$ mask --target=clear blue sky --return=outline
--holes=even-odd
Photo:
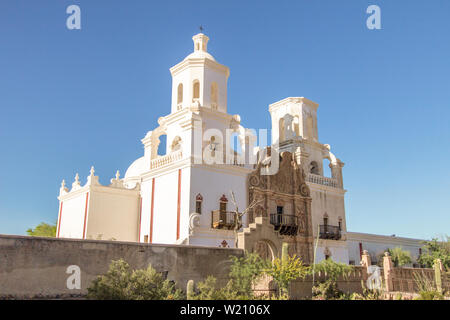
[[[201,23],[210,39],[209,50],[218,61],[230,67],[228,113],[240,114],[244,125],[251,128],[266,128],[271,125],[267,105],[288,96],[304,96],[319,103],[319,141],[331,145],[334,153],[345,162],[344,177],[348,229],[354,231],[423,238],[450,233],[450,142],[450,2],[446,0],[414,1],[344,0],[296,1],[182,1],[2,0],[0,7],[0,233],[21,234],[41,221],[55,222],[57,218],[59,185],[63,177],[70,185],[77,171],[84,182],[93,164],[102,183],[107,183],[118,168],[123,174],[130,163],[144,153],[139,139],[157,125],[157,118],[170,112],[171,79],[169,69],[192,51],[192,38]],[[66,29],[66,9],[71,3],[81,6],[82,30]],[[381,7],[382,30],[368,30],[366,9],[371,3]]]

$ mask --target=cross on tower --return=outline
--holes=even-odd
[[[200,32],[203,33],[204,28],[203,27],[201,24],[199,27]]]

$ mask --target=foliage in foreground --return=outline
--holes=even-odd
[[[450,236],[445,236],[440,242],[436,237],[430,241],[424,242],[424,251],[419,258],[418,261],[421,265],[427,268],[432,268],[435,260],[440,259],[444,267],[447,271],[450,270]]]
[[[343,299],[348,298],[345,294],[338,289],[337,282],[339,278],[347,278],[348,274],[352,271],[352,267],[343,263],[336,262],[331,259],[326,259],[315,265],[314,270],[315,271],[311,270],[311,274],[313,272],[316,274],[326,274],[326,279],[318,283],[314,286],[312,291],[314,299],[324,300],[337,299]]]
[[[434,279],[428,277],[424,274],[415,272],[416,273],[413,273],[414,280],[417,286],[419,294],[419,297],[416,298],[416,300],[442,300],[444,299],[444,295],[440,292],[436,286]]]
[[[309,272],[309,267],[305,266],[300,259],[294,255],[295,256],[289,257],[285,257],[282,259],[277,258],[273,260],[272,266],[267,269],[266,273],[274,279],[278,286],[279,292],[278,291],[279,296],[288,295],[288,287],[290,282],[299,278],[304,278]]]
[[[34,228],[35,229],[29,228],[26,232],[29,236],[44,237],[56,237],[56,223],[55,225],[51,225],[44,222],[41,222],[41,223]]]
[[[116,261],[112,261],[106,274],[98,277],[92,283],[88,290],[88,298],[102,300],[174,300],[183,299],[184,297],[181,291],[175,289],[175,285],[168,280],[164,280],[162,275],[154,269],[151,265],[146,269],[132,270],[128,263],[122,259]]]
[[[390,247],[387,251],[391,257],[394,267],[401,267],[405,265],[410,264],[412,261],[411,255],[409,251],[404,250],[400,247],[396,247],[392,249]]]

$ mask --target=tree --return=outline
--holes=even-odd
[[[234,216],[235,225],[234,230],[235,244],[235,248],[239,247],[238,246],[238,232],[242,225],[242,217],[259,203],[263,201],[262,200],[256,201],[256,200],[251,203],[243,212],[239,212],[239,211],[236,199],[233,191],[230,191],[231,197],[231,199],[235,207]]]
[[[268,262],[262,259],[258,254],[254,253],[246,253],[244,257],[239,258],[231,255],[231,260],[232,264],[230,268],[230,272],[229,275],[233,282],[234,288],[238,295],[245,296],[250,298],[253,297],[253,283],[259,279],[263,272],[268,266]]]
[[[128,263],[122,259],[116,261],[112,261],[110,265],[107,273],[96,278],[88,289],[88,298],[100,300],[175,300],[183,298],[182,292],[175,289],[175,284],[168,280],[164,280],[162,275],[149,265],[147,269],[132,270]]]
[[[56,237],[56,223],[55,225],[51,225],[44,222],[42,222],[38,225],[34,228],[35,229],[30,228],[26,231],[29,236],[44,237]]]
[[[395,267],[399,267],[403,266],[412,262],[411,255],[409,251],[404,250],[400,247],[396,247],[392,249],[390,248],[386,251],[388,251],[393,263]]]
[[[278,258],[274,259],[270,268],[265,272],[274,279],[278,286],[279,292],[279,296],[288,296],[288,291],[289,283],[293,280],[300,278],[304,278],[309,272],[309,267],[305,266],[300,259],[295,255],[291,257],[288,254],[288,244],[283,242],[282,253],[282,259]]]
[[[435,259],[440,259],[442,263],[446,270],[450,270],[450,236],[446,236],[440,241],[436,238],[434,238],[430,241],[423,242],[424,246],[424,252],[419,256],[418,262],[423,266],[428,268],[432,268],[434,263]]]

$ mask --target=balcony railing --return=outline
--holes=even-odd
[[[320,233],[319,237],[322,239],[328,239],[337,240],[341,239],[341,231],[338,226],[326,225],[320,225]]]
[[[160,156],[150,161],[150,169],[156,169],[165,166],[182,159],[183,155],[181,150],[169,154],[164,156]]]
[[[216,211],[212,211],[212,228],[217,229],[226,229],[231,230],[235,228],[236,226],[235,220],[236,220],[235,216],[235,212],[230,212],[226,211],[214,210]],[[240,224],[238,229],[242,228]]]
[[[281,234],[279,235],[288,235],[292,236],[297,235],[298,231],[298,217],[293,215],[279,214],[270,214],[270,223],[276,228],[273,228]]]
[[[317,184],[319,184],[336,188],[341,188],[339,185],[338,180],[334,178],[331,178],[323,176],[310,173],[309,173],[307,177],[307,181],[310,182]]]

